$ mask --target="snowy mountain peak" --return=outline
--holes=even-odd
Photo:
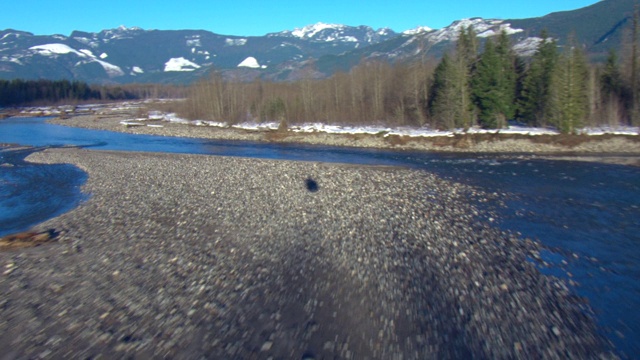
[[[433,29],[429,27],[425,26],[418,26],[418,27],[404,31],[403,30],[402,34],[407,35],[414,35],[422,33],[425,33],[433,31]]]
[[[266,34],[270,37],[276,36],[297,38],[303,40],[308,40],[316,42],[335,42],[359,44],[359,43],[370,44],[376,43],[387,39],[397,34],[393,30],[386,28],[375,30],[368,26],[360,26],[356,27],[339,24],[331,24],[320,22],[314,24],[292,30],[287,30],[277,33]]]
[[[383,27],[385,28],[381,28],[376,31],[377,34],[383,36],[391,36],[395,34],[395,32],[391,29],[387,27]]]
[[[121,25],[116,29],[122,32],[129,31],[139,31],[143,30],[142,28],[138,27],[129,27],[131,28],[124,26],[126,25]]]
[[[501,31],[505,31],[508,34],[513,34],[524,31],[521,29],[512,29],[510,24],[498,19],[485,19],[477,17],[478,18],[468,18],[455,21],[450,25],[444,28],[434,31],[428,35],[432,42],[451,41],[456,41],[461,30],[464,29],[470,28],[474,30],[478,37],[488,37],[498,35]]]
[[[313,37],[320,32],[327,29],[340,31],[346,27],[344,25],[336,24],[328,24],[320,22],[312,25],[308,25],[302,28],[297,28],[291,32],[291,35],[303,39],[307,39]]]

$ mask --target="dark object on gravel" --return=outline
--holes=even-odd
[[[316,181],[311,178],[307,178],[305,181],[306,188],[311,192],[317,192],[319,189],[319,187]]]

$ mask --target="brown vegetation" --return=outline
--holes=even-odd
[[[376,61],[361,64],[348,73],[338,73],[328,79],[320,80],[307,79],[297,82],[279,83],[257,80],[251,83],[225,81],[218,73],[192,86],[180,115],[192,119],[202,119],[226,122],[233,124],[249,121],[266,122],[277,122],[285,125],[315,122],[349,124],[381,124],[401,126],[422,126],[428,122],[428,114],[426,113],[430,76],[435,65],[432,60],[413,64],[391,64]]]

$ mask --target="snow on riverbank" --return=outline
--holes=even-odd
[[[364,134],[388,136],[431,137],[437,137],[441,136],[452,137],[458,134],[498,134],[547,135],[560,135],[559,131],[552,127],[543,128],[518,125],[510,125],[506,128],[500,129],[483,129],[479,127],[474,127],[467,129],[441,130],[425,127],[418,128],[412,127],[391,127],[371,125],[354,126],[317,123],[307,123],[299,125],[290,125],[287,130],[298,133],[352,134],[350,135]],[[268,122],[262,123],[248,122],[232,125],[223,122],[199,120],[190,121],[180,118],[175,114],[170,113],[163,116],[162,120],[170,122],[191,124],[201,126],[210,126],[224,128],[232,128],[246,130],[277,130],[281,125],[276,122]],[[609,127],[588,127],[580,130],[578,134],[595,135],[613,134],[618,135],[640,135],[640,128],[627,126]],[[158,115],[154,115],[154,119],[158,119]]]
[[[427,127],[391,127],[376,125],[365,125],[359,126],[316,123],[307,123],[295,125],[289,125],[288,130],[294,133],[309,133],[348,134],[355,135],[360,134],[379,135],[384,137],[393,136],[402,136],[416,138],[452,137],[458,134],[499,134],[542,135],[560,135],[559,131],[551,127],[540,128],[514,124],[502,129],[483,129],[479,127],[473,127],[468,129],[440,130]],[[176,114],[159,111],[149,111],[146,118],[137,117],[123,120],[121,124],[128,126],[140,126],[146,121],[162,121],[187,125],[206,126],[253,131],[259,131],[276,130],[280,128],[280,124],[276,122],[246,122],[232,125],[225,122],[202,120],[188,120],[180,117]],[[21,114],[25,116],[53,116],[74,113],[78,114],[89,113],[114,114],[129,111],[139,111],[148,103],[153,103],[159,100],[148,100],[150,101],[128,102],[112,104],[101,104],[49,107],[37,107],[23,108]],[[640,135],[640,127],[620,126],[600,126],[583,128],[577,133],[594,136],[608,134],[617,135]]]

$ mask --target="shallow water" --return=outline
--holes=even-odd
[[[23,160],[31,151],[7,152],[0,151],[0,236],[26,230],[35,224],[66,212],[77,206],[86,196],[80,192],[80,187],[87,179],[86,173],[74,166],[67,164],[60,164],[44,165],[28,163]]]
[[[572,287],[576,294],[586,297],[591,304],[602,331],[614,344],[622,357],[634,357],[640,353],[640,229],[640,168],[627,166],[583,162],[553,161],[513,155],[436,154],[382,150],[341,148],[324,146],[273,144],[163,137],[71,128],[46,124],[43,118],[15,118],[0,121],[0,143],[15,143],[34,146],[73,145],[96,149],[204,154],[296,160],[406,166],[435,172],[446,178],[480,187],[491,193],[506,194],[506,207],[493,203],[484,205],[498,212],[499,226],[507,230],[520,232],[525,237],[536,238],[550,249],[542,253],[549,266],[540,268],[543,273],[563,277],[578,284]],[[0,235],[29,228],[34,224],[73,208],[84,198],[78,187],[86,180],[86,174],[71,165],[41,165],[24,163],[19,155],[0,152],[0,162],[14,165],[0,167]]]

